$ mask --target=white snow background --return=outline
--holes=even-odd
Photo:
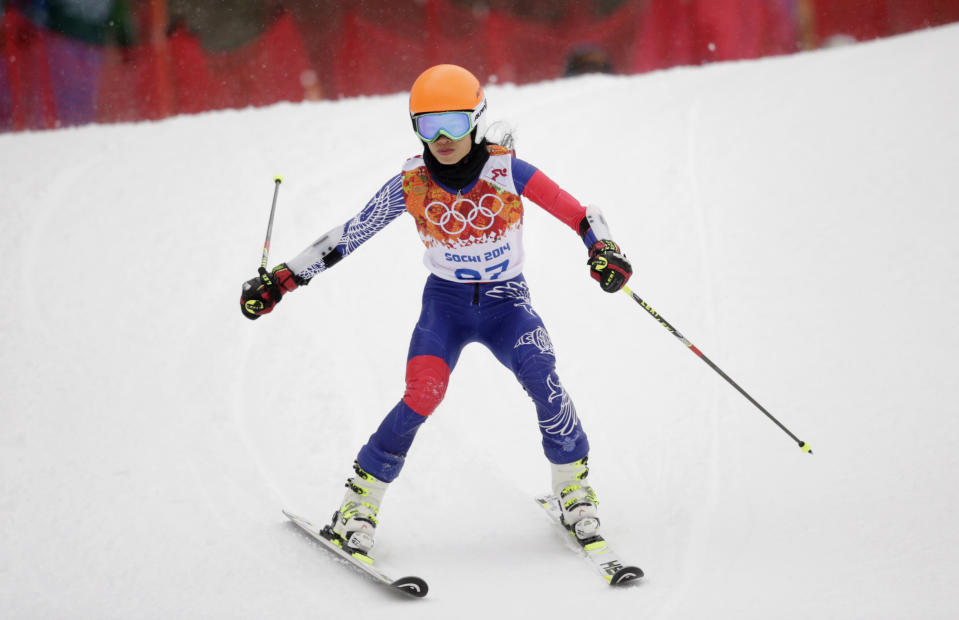
[[[402,394],[406,351],[426,275],[415,227],[406,215],[256,323],[240,317],[238,294],[259,263],[276,173],[282,174],[270,264],[289,259],[321,234],[352,216],[419,146],[410,129],[403,95],[219,112],[154,122],[0,136],[0,216],[4,301],[0,324],[0,617],[14,619],[357,618],[957,618],[959,414],[959,213],[959,25],[841,49],[628,77],[592,76],[526,86],[489,86],[490,114],[516,127],[518,152],[585,203],[600,205],[636,270],[631,287],[813,449],[810,457],[627,296],[602,293],[587,274],[584,249],[576,234],[530,203],[526,215],[527,280],[557,349],[559,373],[591,438],[591,478],[600,496],[604,531],[622,556],[648,572],[640,586],[612,590],[567,548],[531,498],[549,483],[532,405],[509,372],[478,344],[466,349],[441,407],[420,431],[404,470],[383,503],[374,556],[396,575],[421,574],[432,588],[424,601],[400,598],[333,559],[284,519],[283,507],[325,522],[340,500],[356,451]]]

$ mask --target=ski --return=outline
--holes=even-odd
[[[325,548],[374,579],[375,581],[407,595],[419,598],[425,597],[428,591],[428,584],[421,578],[413,576],[393,579],[377,567],[373,559],[357,551],[350,551],[348,547],[344,548],[327,525],[320,529],[309,521],[283,509],[283,514],[296,525],[318,541]]]
[[[644,576],[644,572],[638,567],[625,565],[603,537],[599,536],[592,537],[584,542],[580,540],[566,527],[561,518],[562,513],[558,499],[553,495],[544,495],[534,500],[547,514],[552,522],[567,535],[567,541],[571,549],[575,550],[592,564],[610,585],[617,586],[623,585],[636,581]]]

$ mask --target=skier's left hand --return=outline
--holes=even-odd
[[[617,244],[610,240],[600,240],[591,246],[589,252],[589,258],[587,262],[590,268],[590,275],[597,280],[604,291],[612,293],[620,290],[627,283],[633,272],[631,265]]]

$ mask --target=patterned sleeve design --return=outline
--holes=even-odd
[[[329,231],[287,263],[297,275],[307,280],[332,266],[351,253],[381,230],[406,210],[402,185],[402,175],[398,174],[392,178],[380,189],[360,212],[344,224]]]
[[[395,219],[406,210],[402,186],[402,175],[398,174],[385,184],[381,189],[367,204],[362,211],[345,224],[343,236],[340,243],[337,247],[344,256],[348,255]]]

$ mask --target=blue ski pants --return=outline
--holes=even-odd
[[[388,414],[358,454],[357,461],[363,469],[383,481],[390,482],[398,476],[417,431],[443,399],[451,373],[465,345],[476,341],[487,347],[500,362],[512,371],[535,405],[545,455],[550,462],[561,464],[573,462],[587,456],[589,445],[573,405],[555,371],[555,356],[552,344],[541,319],[531,305],[528,287],[522,275],[504,282],[482,283],[462,283],[447,281],[431,274],[425,286],[421,314],[413,332],[408,355],[405,395]]]

